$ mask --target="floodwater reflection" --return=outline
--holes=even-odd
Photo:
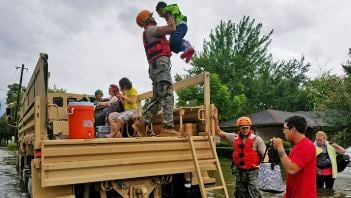
[[[2,147],[0,147],[0,197],[7,198],[24,198],[26,197],[26,193],[21,192],[21,190],[19,184],[19,180],[17,175],[16,166],[16,161],[15,152],[6,150],[6,148]]]

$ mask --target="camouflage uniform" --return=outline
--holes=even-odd
[[[174,128],[173,117],[174,97],[173,93],[172,84],[171,70],[170,61],[170,57],[165,56],[161,56],[151,63],[149,67],[149,76],[152,81],[153,87],[153,98],[152,98],[146,102],[143,108],[143,116],[142,120],[147,124],[151,123],[154,115],[160,110],[162,109],[163,115],[163,128]]]
[[[237,170],[235,173],[236,178],[235,187],[234,197],[237,198],[260,198],[262,197],[259,190],[258,191],[257,184],[258,170],[247,170],[249,171],[241,170]]]

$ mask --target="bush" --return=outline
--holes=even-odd
[[[233,146],[228,143],[224,141],[220,141],[222,142],[216,142],[216,147],[231,147]]]
[[[17,144],[8,144],[7,147],[7,149],[13,151],[17,150]]]
[[[217,154],[219,158],[223,158],[232,159],[233,150],[232,147],[217,147],[216,150]]]

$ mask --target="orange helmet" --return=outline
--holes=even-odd
[[[145,27],[146,24],[145,23],[147,19],[151,16],[152,16],[152,13],[150,11],[146,10],[143,10],[139,12],[136,18],[136,23],[141,27]]]
[[[241,117],[239,118],[238,118],[237,122],[237,126],[251,126],[252,124],[252,122],[250,118],[248,117]]]

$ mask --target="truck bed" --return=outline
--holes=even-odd
[[[75,140],[71,139],[61,140],[48,140],[42,141],[41,172],[42,187],[72,184],[132,178],[145,177],[151,176],[193,172],[195,171],[194,164],[188,140],[183,137],[146,137],[142,138],[118,138],[84,139]],[[207,136],[194,136],[194,141],[200,164],[203,170],[215,170],[215,165],[211,151]]]

